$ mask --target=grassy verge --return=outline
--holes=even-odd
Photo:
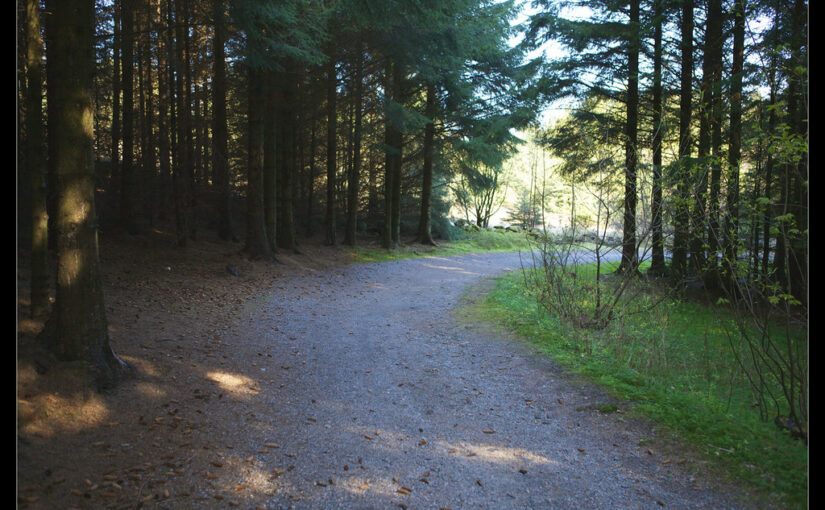
[[[615,397],[632,402],[630,411],[654,420],[707,460],[714,470],[728,474],[732,481],[746,484],[777,505],[792,508],[807,508],[808,480],[808,449],[802,442],[791,438],[772,423],[760,421],[758,411],[754,409],[747,381],[742,375],[731,352],[727,334],[732,318],[718,308],[684,301],[669,301],[656,313],[634,315],[598,331],[575,328],[539,306],[533,291],[526,287],[522,273],[517,271],[498,279],[490,294],[477,305],[477,316],[488,318],[517,332],[559,363],[599,384]],[[581,266],[577,271],[582,276],[588,269]]]
[[[353,263],[379,262],[417,257],[458,255],[471,253],[515,251],[528,249],[530,245],[526,234],[511,232],[482,231],[468,234],[467,239],[452,241],[439,241],[436,247],[418,244],[409,244],[390,251],[374,245],[361,246],[354,248],[342,248]]]

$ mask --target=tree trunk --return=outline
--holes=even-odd
[[[306,207],[306,236],[311,238],[314,233],[313,226],[313,207],[315,180],[315,158],[317,146],[316,127],[316,122],[313,116],[311,123],[310,151],[309,160],[309,168],[307,180]]]
[[[297,66],[289,61],[286,65],[286,72],[280,74],[280,85],[282,102],[278,116],[281,126],[279,137],[279,148],[281,164],[278,168],[278,181],[277,199],[278,203],[277,240],[277,247],[292,251],[296,250],[293,204],[295,164],[295,133],[297,128],[296,121],[297,82],[298,78]]]
[[[218,197],[218,208],[217,215],[218,235],[224,241],[232,239],[231,216],[231,203],[228,156],[228,134],[226,100],[227,87],[226,80],[225,51],[226,29],[224,0],[213,0],[213,11],[215,26],[213,44],[213,70],[212,93],[213,122],[212,145],[212,163],[213,181]]]
[[[48,86],[55,89],[56,113],[51,129],[55,132],[55,168],[57,173],[58,197],[57,283],[55,305],[41,338],[58,359],[86,362],[90,365],[99,388],[111,388],[121,377],[128,366],[116,356],[110,346],[99,267],[94,195],[93,101],[95,57],[94,52],[94,4],[93,0],[79,1],[60,0],[52,3],[54,36],[48,49],[49,61],[55,66],[53,83]]]
[[[397,247],[401,245],[400,230],[401,208],[401,175],[403,152],[403,134],[401,128],[400,112],[399,114],[396,125],[392,132],[393,138],[391,144],[395,151],[393,156],[391,169],[392,173],[392,186],[391,190],[392,198],[391,221],[392,244]],[[402,65],[397,64],[394,66],[393,79],[393,98],[396,103],[399,110],[403,108],[404,72]]]
[[[808,302],[808,151],[800,156],[799,162],[790,163],[787,167],[789,174],[788,212],[794,216],[793,230],[786,230],[788,237],[788,273],[789,293],[806,307]],[[808,144],[807,58],[806,44],[807,10],[804,0],[795,0],[792,11],[791,60],[788,93],[788,115],[791,132]]]
[[[174,66],[176,109],[176,120],[177,128],[173,187],[176,217],[176,237],[178,246],[186,247],[190,229],[189,206],[190,202],[189,191],[189,175],[191,171],[191,155],[188,145],[188,139],[191,135],[191,120],[190,107],[185,89],[185,69],[188,65],[185,52],[184,31],[185,17],[182,2],[177,2],[175,6],[175,55]]]
[[[708,9],[707,29],[710,45],[707,49],[704,59],[709,60],[712,83],[711,87],[712,93],[710,108],[711,153],[711,168],[710,191],[708,214],[708,262],[706,270],[705,285],[711,288],[717,287],[719,283],[718,255],[722,239],[720,220],[720,211],[722,144],[722,117],[723,113],[722,88],[722,48],[723,44],[722,19],[722,9],[721,0],[709,0]]]
[[[121,129],[120,107],[121,103],[120,97],[121,93],[121,60],[120,49],[121,43],[120,0],[115,0],[113,7],[113,63],[112,86],[112,122],[111,127],[112,137],[110,174],[107,189],[108,204],[110,210],[114,210],[116,202],[113,198],[117,195],[114,191],[120,182],[120,151]]]
[[[49,309],[50,277],[48,250],[48,217],[46,199],[46,183],[42,113],[42,44],[40,32],[40,2],[36,0],[27,0],[25,7],[26,55],[26,92],[25,96],[26,110],[26,125],[25,162],[30,183],[31,229],[31,300],[30,313],[33,318],[45,317]]]
[[[171,153],[170,142],[169,109],[168,52],[169,39],[164,36],[162,28],[163,24],[163,15],[162,2],[159,2],[155,28],[158,33],[157,57],[158,61],[158,155],[160,171],[158,193],[158,217],[162,220],[166,219],[169,208],[169,189],[171,189]]]
[[[363,113],[362,109],[363,95],[363,54],[358,54],[355,73],[355,88],[354,92],[355,98],[354,110],[355,108],[353,151],[348,187],[348,214],[344,244],[351,246],[356,246],[356,234],[359,205],[360,185],[361,156],[362,119]]]
[[[264,109],[263,121],[264,144],[263,153],[263,188],[264,220],[267,238],[270,250],[276,252],[277,214],[277,201],[276,196],[278,189],[277,177],[281,149],[278,134],[283,128],[279,114],[280,104],[284,101],[280,96],[280,80],[276,79],[274,70],[261,71],[266,84],[264,102],[257,107]]]
[[[651,201],[652,217],[652,243],[651,264],[649,274],[664,276],[665,270],[664,241],[662,223],[662,134],[663,125],[661,121],[662,115],[662,10],[662,0],[654,0],[654,21],[655,25],[654,42],[653,97],[653,114],[652,125],[653,129],[652,154],[653,177]]]
[[[187,220],[187,234],[192,240],[196,240],[197,225],[196,218],[197,192],[194,153],[194,126],[191,109],[193,104],[193,88],[191,40],[188,27],[191,17],[191,5],[189,0],[178,0],[182,5],[183,16],[178,19],[178,26],[181,31],[182,45],[182,64],[184,83],[184,95],[185,109],[182,111],[185,137],[186,164],[183,168],[186,185],[186,195],[187,199],[184,203]]]
[[[638,109],[639,102],[638,89],[639,55],[639,0],[631,0],[630,7],[630,22],[628,60],[628,84],[626,104],[627,110],[625,158],[625,187],[623,221],[622,259],[618,271],[623,272],[638,272],[638,256],[636,243],[637,165],[638,158],[637,153]]]
[[[428,83],[426,100],[425,115],[429,120],[425,126],[423,154],[422,185],[420,217],[418,231],[418,243],[435,246],[436,244],[432,238],[431,229],[431,208],[433,165],[434,133],[434,121],[436,112],[435,95],[436,93],[434,85]]]
[[[248,71],[248,144],[247,207],[247,231],[245,251],[248,257],[255,259],[271,259],[272,255],[265,227],[263,191],[264,137],[263,113],[261,107],[264,103],[265,99],[263,71],[255,69],[250,66]]]
[[[741,155],[741,138],[742,96],[744,53],[745,0],[737,0],[734,8],[733,56],[730,91],[730,133],[728,163],[726,206],[727,211],[724,229],[725,265],[725,279],[727,287],[731,288],[736,275],[736,259],[738,250],[739,200],[739,171]]]
[[[326,228],[326,245],[337,245],[336,230],[335,197],[335,187],[337,164],[336,159],[337,153],[336,120],[337,77],[334,59],[331,54],[327,66],[327,172],[326,214],[325,218]]]
[[[137,234],[138,230],[135,214],[136,182],[134,171],[134,96],[133,76],[134,60],[134,0],[121,0],[121,35],[122,39],[121,50],[123,102],[123,159],[121,169],[120,208],[120,224],[129,234]]]
[[[392,117],[392,105],[394,88],[393,83],[394,65],[392,61],[388,59],[385,74],[385,81],[384,85],[385,91],[385,151],[384,188],[385,201],[384,220],[382,235],[382,244],[385,249],[394,249],[392,232],[393,228],[392,218],[393,204],[394,174],[393,170],[396,150],[394,144],[397,128]]]
[[[695,173],[691,180],[694,199],[694,206],[691,217],[690,260],[690,269],[696,276],[704,274],[706,262],[706,245],[709,241],[707,236],[713,236],[713,232],[707,232],[708,222],[706,206],[708,198],[708,182],[710,162],[711,139],[713,108],[714,71],[713,44],[714,30],[710,25],[715,22],[709,14],[708,26],[705,33],[703,62],[699,109],[698,163],[695,168]]]

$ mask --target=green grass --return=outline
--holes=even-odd
[[[762,422],[754,408],[748,385],[733,357],[726,332],[731,326],[732,316],[717,308],[684,301],[669,301],[655,313],[633,315],[598,331],[576,328],[549,313],[537,302],[534,292],[526,287],[522,273],[517,271],[498,279],[492,292],[476,306],[476,316],[487,318],[514,330],[561,364],[599,384],[615,397],[632,402],[630,411],[647,417],[660,424],[704,458],[719,472],[727,474],[732,480],[746,485],[783,507],[806,508],[808,492],[808,451],[806,446],[769,422]],[[592,268],[578,267],[579,280]]]
[[[452,241],[437,241],[439,246],[435,247],[418,244],[409,244],[393,250],[365,246],[353,248],[344,247],[343,251],[350,255],[353,263],[379,262],[417,257],[444,256],[488,252],[502,252],[524,250],[529,249],[528,237],[523,233],[490,231],[481,231],[467,234],[467,239]]]

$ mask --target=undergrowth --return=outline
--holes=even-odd
[[[601,385],[616,397],[632,403],[631,409],[663,425],[733,480],[746,483],[781,506],[804,509],[807,505],[808,483],[808,447],[771,423],[761,421],[748,384],[732,353],[727,335],[733,328],[733,316],[720,307],[673,299],[665,300],[650,313],[630,315],[599,330],[576,327],[574,322],[563,320],[538,303],[535,290],[526,286],[524,273],[516,271],[497,280],[494,290],[478,306],[480,315],[514,330],[556,361]],[[592,269],[580,265],[576,270],[580,278]]]

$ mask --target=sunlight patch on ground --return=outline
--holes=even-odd
[[[464,442],[460,442],[451,444],[441,440],[438,444],[448,451],[467,459],[478,460],[499,464],[522,464],[526,462],[537,465],[549,464],[558,465],[557,461],[548,458],[544,456],[524,449],[507,447],[495,445],[481,445]]]
[[[66,397],[54,394],[42,394],[30,400],[18,399],[18,419],[19,431],[23,433],[48,437],[67,432],[76,433],[86,429],[106,425],[110,414],[108,408],[100,397],[96,395],[84,397],[77,395]]]
[[[447,270],[469,275],[475,275],[478,273],[467,271],[467,270],[452,266],[442,266],[430,264],[426,264],[423,266],[430,268],[442,270]]]
[[[145,383],[141,382],[136,385],[135,390],[138,394],[144,397],[152,399],[159,399],[165,397],[168,393],[162,389],[158,386],[154,384],[150,383]]]
[[[231,393],[237,393],[245,395],[254,395],[259,393],[260,389],[254,380],[246,376],[224,372],[209,372],[205,374],[207,378],[219,384],[221,388]]]

